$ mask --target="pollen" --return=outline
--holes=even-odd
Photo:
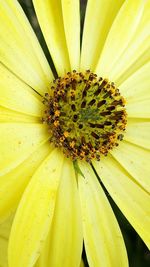
[[[54,126],[57,127],[58,127],[59,123],[59,121],[57,120],[54,121]]]
[[[55,111],[55,116],[58,117],[59,117],[60,113],[60,111],[58,110]]]
[[[108,152],[116,146],[118,146],[120,141],[123,140],[123,134],[127,123],[126,118],[127,116],[125,106],[125,100],[121,95],[118,89],[113,82],[111,82],[107,79],[100,77],[88,70],[84,72],[76,72],[75,70],[72,72],[68,72],[64,77],[55,79],[51,85],[50,94],[46,93],[43,102],[45,106],[45,112],[42,119],[43,123],[47,123],[50,135],[50,142],[61,149],[65,155],[73,160],[84,160],[88,162],[92,162],[92,159],[100,160],[102,155],[107,156]]]
[[[64,135],[66,139],[69,135],[69,132],[65,131],[64,134]]]

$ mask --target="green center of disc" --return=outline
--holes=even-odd
[[[88,70],[84,73],[79,73],[75,71],[69,72],[62,78],[58,78],[52,83],[50,94],[45,95],[43,102],[46,106],[45,114],[42,121],[45,122],[49,125],[50,137],[50,141],[53,142],[56,147],[60,147],[65,155],[73,160],[79,159],[89,162],[94,158],[100,160],[101,155],[107,155],[108,151],[118,144],[118,140],[122,140],[123,136],[123,131],[125,130],[126,122],[125,100],[120,94],[119,89],[114,84],[105,79],[96,77],[97,75]]]

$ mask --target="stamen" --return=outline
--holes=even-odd
[[[101,155],[106,156],[110,149],[113,149],[123,138],[123,131],[125,130],[126,122],[125,100],[120,94],[119,89],[115,87],[114,83],[100,77],[88,70],[83,73],[78,73],[75,69],[73,72],[69,72],[62,78],[55,79],[51,85],[50,94],[46,93],[42,103],[46,106],[46,109],[41,122],[48,124],[50,135],[50,142],[53,142],[55,146],[60,148],[66,156],[71,158],[73,160],[79,159],[89,162],[93,159],[100,160]]]

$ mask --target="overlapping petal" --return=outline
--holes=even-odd
[[[65,0],[61,0],[62,6],[62,10],[64,27],[66,39],[70,62],[71,70],[79,70],[80,54],[80,10],[79,1],[77,0],[69,0],[71,1]]]
[[[119,165],[119,163],[110,156],[107,156],[107,160],[105,159],[101,160],[101,163],[97,162],[93,163],[96,170],[101,180],[112,197],[118,206],[143,240],[148,247],[150,247],[150,235],[149,231],[150,219],[150,195],[141,188],[132,178],[126,170]],[[144,171],[144,165],[143,167],[143,173]]]
[[[125,168],[127,172],[129,172],[135,181],[144,188],[144,189],[150,193],[150,173],[149,169],[150,155],[149,151],[132,144],[125,141],[124,141],[118,145],[120,146],[115,148],[111,151],[111,153],[121,165]]]
[[[86,164],[79,164],[82,175],[80,173],[78,177],[79,188],[81,203],[82,210],[83,230],[84,238],[86,253],[88,260],[90,266],[108,267],[109,266],[117,266],[119,267],[128,266],[127,256],[125,250],[123,239],[118,225],[112,210],[102,189],[96,178],[94,173],[90,166]],[[119,249],[119,254],[117,253]]]
[[[48,263],[49,264],[48,258],[49,260],[49,232],[48,235],[45,241],[39,257],[37,261],[34,266],[35,267],[45,267],[45,266],[49,267]]]
[[[18,112],[5,108],[1,106],[0,107],[0,120],[1,124],[3,122],[7,123],[11,122],[28,123],[39,123],[39,117],[36,117],[25,114]]]
[[[7,252],[8,244],[8,240],[7,240],[1,236],[0,237],[0,267],[8,267],[8,263]]]
[[[48,47],[55,65],[58,75],[62,76],[64,73],[70,70],[70,66],[68,50],[66,40],[64,27],[62,9],[61,0],[56,1],[54,0],[48,1],[50,0],[41,1],[37,0],[33,0],[33,2],[38,19],[40,25],[46,41]]]
[[[49,86],[49,79],[52,79],[53,76],[49,66],[43,52],[28,21],[17,0],[2,0],[0,6],[1,27],[0,28],[0,61],[11,71],[19,78],[39,92],[44,93]]]
[[[136,71],[148,62],[150,57],[150,48],[149,50],[150,44],[150,19],[149,21],[150,15],[150,1],[143,1],[144,7],[143,13],[136,31],[133,35],[131,40],[129,44],[126,48],[122,55],[118,58],[118,60],[111,70],[111,77],[119,86],[123,82],[129,77]]]
[[[8,108],[17,111],[21,113],[28,114],[28,115],[42,117],[43,105],[40,99],[37,98],[37,94],[26,84],[20,80],[5,67],[3,66],[5,65],[0,64],[0,105],[6,108]]]
[[[1,150],[0,157],[0,176],[1,176],[8,172],[12,169],[14,168],[31,155],[38,147],[49,139],[49,135],[47,130],[47,126],[45,129],[44,125],[33,123],[35,124],[27,123],[1,123],[0,126],[0,146]]]
[[[132,75],[123,83],[119,86],[122,95],[125,97],[126,101],[126,107],[127,113],[129,118],[150,118],[150,108],[149,110],[150,102],[150,89],[149,91],[150,85],[150,79],[149,75],[150,69],[150,64],[148,61],[148,63],[144,65],[136,72]]]
[[[119,59],[120,61],[120,56],[121,56],[128,46],[131,40],[132,40],[133,34],[135,34],[141,19],[143,13],[145,2],[146,1],[140,0],[135,1],[129,0],[125,1],[117,15],[111,28],[108,35],[96,69],[96,73],[100,76],[107,77],[111,80],[116,81],[113,77],[111,73],[114,67],[118,62]]]
[[[115,5],[113,1],[114,0],[106,0],[108,1],[102,0],[88,0],[87,5],[84,26],[83,37],[82,42],[81,63],[81,70],[90,69],[94,71],[102,50],[104,45],[111,26],[120,8],[124,1],[125,0],[120,0],[115,2]]]
[[[70,161],[66,159],[63,166],[62,170],[61,179],[58,192],[58,196],[56,202],[53,220],[49,235],[49,241],[48,239],[49,245],[47,250],[47,244],[44,253],[39,260],[42,264],[44,261],[43,267],[46,266],[48,267],[53,266],[61,267],[62,265],[66,267],[76,267],[80,265],[82,250],[82,246],[83,240],[81,218],[79,197],[77,187],[77,183],[74,170],[73,165]],[[45,256],[46,256],[47,254],[47,262]]]
[[[148,62],[148,63],[144,65],[137,71],[126,80],[119,86],[119,89],[122,95],[125,97],[127,106],[133,103],[137,103],[137,106],[139,102],[148,99],[150,99],[150,89],[149,91],[150,85],[150,74],[149,76],[150,68],[150,62]]]
[[[150,149],[150,121],[146,120],[134,119],[128,119],[128,121],[125,134],[124,137],[124,139],[130,142],[142,147],[146,149]]]
[[[3,267],[8,267],[8,257],[7,253],[8,245],[8,241],[9,237],[12,224],[13,218],[15,216],[10,216],[6,221],[1,224],[0,225],[0,266]]]
[[[47,143],[42,146],[41,146],[28,158],[21,164],[11,171],[5,175],[1,177],[0,178],[0,221],[3,220],[11,214],[17,207],[24,191],[33,174],[40,165],[46,156],[50,153],[51,149],[51,147],[49,143]]]
[[[145,99],[138,102],[139,101],[132,103],[128,103],[126,106],[127,113],[129,118],[150,118],[150,97],[149,99]]]
[[[23,196],[18,208],[14,221],[11,232],[9,244],[9,267],[26,267],[33,266],[37,259],[40,253],[49,230],[50,225],[52,221],[57,193],[58,188],[61,175],[62,168],[63,162],[63,155],[55,149],[54,149],[48,157],[43,162],[35,173],[30,182]]]

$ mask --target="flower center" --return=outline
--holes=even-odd
[[[46,93],[43,102],[46,106],[43,122],[47,123],[49,127],[50,137],[50,141],[54,143],[56,147],[60,147],[65,155],[73,160],[79,159],[89,162],[94,158],[100,160],[101,155],[107,155],[109,150],[118,145],[118,141],[123,139],[123,131],[125,130],[126,122],[125,100],[120,94],[119,89],[114,84],[106,79],[98,78],[97,75],[88,70],[84,73],[79,72],[79,73],[74,70],[73,72],[69,72],[62,78],[58,78],[52,83],[50,94]]]

